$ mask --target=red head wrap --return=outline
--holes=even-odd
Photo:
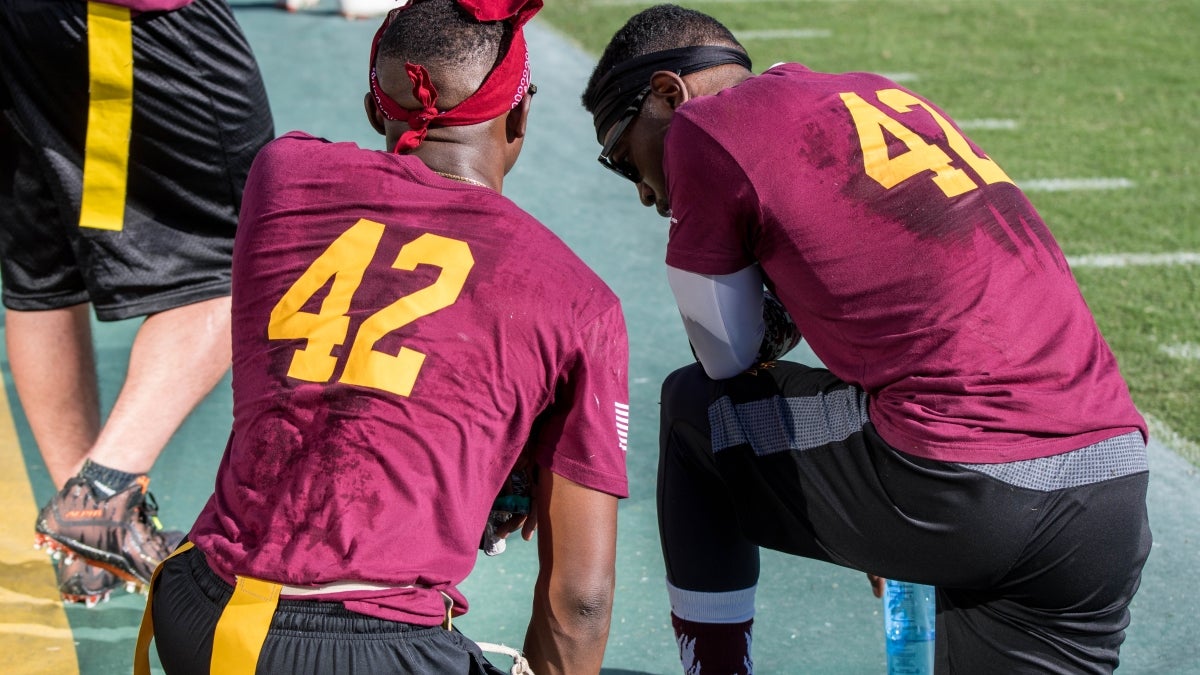
[[[406,63],[405,69],[413,86],[412,92],[423,108],[412,110],[401,107],[379,85],[376,68],[378,44],[389,25],[399,14],[420,0],[411,0],[409,4],[393,10],[387,15],[373,40],[370,59],[370,91],[386,119],[406,122],[411,129],[402,134],[393,151],[397,153],[419,147],[430,126],[466,126],[490,120],[516,107],[520,102],[529,86],[529,58],[522,27],[543,6],[543,0],[456,0],[461,6],[478,21],[508,21],[512,27],[512,39],[507,52],[476,91],[453,108],[439,112],[436,106],[438,92],[423,65]]]

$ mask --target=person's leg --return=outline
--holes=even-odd
[[[90,324],[90,307],[85,304],[55,310],[6,312],[6,346],[14,383],[41,456],[56,490],[61,490],[69,479],[77,473],[99,433],[100,421],[97,385]],[[107,598],[122,582],[108,571],[89,565],[85,559],[60,560],[57,567],[59,589],[64,601],[83,603],[91,607]]]
[[[131,351],[127,375],[118,397],[88,457],[95,463],[131,474],[143,474],[149,471],[175,432],[191,412],[208,394],[228,370],[231,357],[230,326],[230,298],[221,297],[168,310],[148,317],[137,332]]]
[[[85,558],[136,585],[147,585],[155,566],[172,551],[179,534],[163,531],[156,518],[157,505],[146,491],[147,473],[182,422],[228,370],[230,358],[229,298],[217,298],[157,313],[146,320],[134,340],[127,378],[111,413],[78,476],[71,478],[40,514],[36,527],[39,545]]]
[[[1021,551],[1035,525],[1029,518],[1029,503],[1011,498],[1012,491],[983,475],[959,466],[907,456],[886,445],[869,421],[866,394],[824,370],[781,361],[773,367],[722,381],[708,380],[697,365],[678,371],[663,385],[660,525],[673,612],[685,670],[695,665],[712,668],[704,659],[720,659],[718,672],[750,673],[749,630],[757,572],[755,545],[900,580],[959,587],[985,587],[1001,576]]]
[[[60,490],[71,476],[75,475],[98,437],[100,426],[100,411],[88,305],[82,304],[55,310],[37,311],[7,311],[5,321],[6,347],[15,388],[41,455],[55,488]]]
[[[62,206],[37,158],[70,156],[52,124],[40,115],[42,96],[51,97],[42,68],[54,71],[55,90],[70,90],[73,81],[59,65],[82,63],[72,45],[71,30],[62,30],[80,10],[79,6],[34,7],[32,3],[10,6],[19,28],[0,18],[0,135],[0,266],[6,310],[7,348],[15,384],[52,483],[57,491],[77,472],[99,433],[100,417],[90,324],[89,299],[68,238],[62,235],[64,224],[77,209]],[[122,584],[114,575],[79,558],[62,560],[57,563],[58,585],[63,601],[96,605]],[[50,106],[52,114],[71,118],[86,113],[86,108]],[[32,53],[31,42],[45,52]],[[83,79],[87,69],[78,69]]]
[[[850,514],[849,503],[857,507],[870,502],[875,514],[892,511],[886,491],[876,489],[875,456],[866,436],[866,401],[862,393],[826,371],[788,362],[776,362],[770,367],[723,381],[709,380],[697,364],[674,372],[663,385],[659,487],[660,532],[667,568],[674,627],[685,672],[697,667],[718,672],[752,673],[751,629],[758,572],[758,546],[855,567],[855,558],[834,557],[838,548],[856,551],[888,548],[902,533],[881,524],[879,532],[866,533],[859,520],[869,520],[873,514]],[[853,520],[859,527],[847,526],[846,519]],[[864,556],[858,568],[866,569]]]
[[[939,594],[937,645],[939,665],[951,672],[990,674],[1024,674],[1099,675],[1111,673],[1119,665],[1119,652],[1130,618],[1129,606],[1139,586],[1142,568],[1152,545],[1145,502],[1148,480],[1144,442],[1136,431],[1063,455],[998,465],[975,465],[999,500],[1003,494],[1020,494],[1033,527],[1006,573],[986,585],[942,590]]]
[[[148,472],[177,428],[227,371],[230,359],[229,300],[226,296],[181,307],[150,316],[138,332],[132,348],[127,378],[107,422],[101,427],[88,305],[76,305],[59,310],[6,312],[6,343],[15,386],[46,467],[58,492],[48,509],[65,504],[94,508],[108,496],[125,495],[106,510],[103,528],[94,517],[74,526],[65,525],[68,517],[39,517],[38,531],[72,552],[92,561],[94,550],[107,550],[101,561],[127,581],[145,583],[154,565],[171,548],[153,519],[153,505],[146,506],[137,477]],[[91,605],[107,597],[120,582],[106,573],[87,569],[69,556],[59,566],[60,589],[65,599]],[[93,481],[74,479],[86,458],[88,478],[98,478],[108,494],[94,494]],[[157,551],[148,562],[143,556],[152,550]]]
[[[713,384],[697,366],[676,371],[663,383],[660,434],[660,457],[657,492],[659,529],[666,569],[672,622],[684,672],[694,672],[751,673],[750,648],[754,598],[759,570],[759,547],[741,535],[729,490],[725,486],[713,463],[707,415]]]

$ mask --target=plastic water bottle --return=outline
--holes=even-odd
[[[886,581],[884,595],[884,614],[888,675],[929,675],[933,673],[936,606],[935,592],[932,586],[890,580]]]

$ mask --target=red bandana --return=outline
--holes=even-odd
[[[370,59],[370,90],[383,115],[390,120],[406,122],[411,129],[402,134],[393,151],[397,153],[417,148],[425,137],[429,126],[466,126],[490,120],[516,107],[520,102],[529,86],[529,58],[522,27],[543,6],[543,0],[456,0],[466,11],[479,21],[510,21],[513,31],[510,47],[499,64],[495,67],[478,89],[455,107],[439,112],[436,106],[438,93],[425,68],[418,64],[406,63],[405,69],[413,86],[412,92],[423,108],[412,110],[401,107],[379,87],[376,66],[378,44],[386,29],[395,18],[418,0],[413,1],[390,12],[374,37]]]

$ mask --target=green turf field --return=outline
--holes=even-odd
[[[1200,3],[1193,0],[861,0],[781,1],[713,0],[678,3],[714,15],[740,36],[760,71],[779,61],[798,61],[814,69],[832,72],[863,70],[887,74],[941,106],[1026,190],[1063,247],[1100,326],[1117,355],[1139,407],[1151,418],[1155,434],[1195,464],[1200,465],[1200,417],[1192,411],[1200,384],[1200,299],[1196,279],[1200,234],[1197,224],[1197,171],[1188,140],[1200,136],[1200,50],[1189,35],[1200,25]],[[595,56],[629,16],[654,3],[631,0],[551,0],[540,16]],[[1160,254],[1145,264],[1134,264],[1131,254]],[[1099,255],[1111,255],[1111,267],[1092,264]],[[1051,183],[1056,179],[1073,179],[1077,184]]]

